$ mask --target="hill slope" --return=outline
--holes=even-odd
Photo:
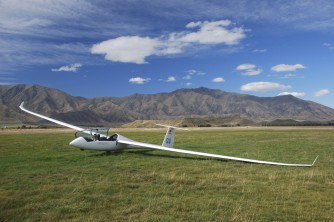
[[[334,109],[312,102],[299,99],[292,96],[264,97],[259,97],[242,94],[224,92],[224,91],[205,88],[189,89],[182,89],[167,93],[161,93],[149,95],[141,94],[136,94],[129,96],[120,98],[110,97],[101,97],[90,99],[79,97],[75,97],[58,90],[35,85],[15,85],[11,86],[0,86],[0,121],[12,121],[35,122],[41,120],[21,112],[17,106],[24,100],[27,107],[37,112],[75,124],[94,125],[119,124],[142,119],[173,119],[195,117],[215,117],[219,118],[231,116],[239,116],[242,118],[257,122],[264,121],[271,121],[277,119],[286,119],[316,121],[323,120],[334,120]]]

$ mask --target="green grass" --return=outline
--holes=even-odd
[[[319,158],[315,166],[311,168],[284,167],[252,164],[230,161],[225,161],[161,151],[141,150],[128,150],[112,155],[104,155],[103,152],[81,151],[68,145],[73,138],[73,134],[46,134],[0,135],[0,221],[181,221],[331,221],[334,217],[334,175],[334,129],[281,129],[251,129],[231,130],[204,130],[187,132],[179,131],[176,138],[175,147],[227,155],[265,160],[298,163],[311,163],[317,154]],[[121,134],[139,141],[160,144],[164,135],[164,131],[143,131],[141,132],[125,132]]]

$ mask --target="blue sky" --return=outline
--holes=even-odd
[[[55,1],[33,0],[0,0],[0,84],[37,84],[62,90],[72,95],[90,98],[98,96],[125,96],[137,93],[147,94],[172,91],[181,88],[207,87],[232,92],[248,94],[264,97],[291,94],[302,99],[314,101],[334,108],[334,0],[264,0],[260,1],[234,0],[207,1],[193,0],[177,1],[173,0],[161,1],[145,0],[141,1],[113,0],[59,0]]]

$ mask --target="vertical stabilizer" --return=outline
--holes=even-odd
[[[176,129],[172,127],[168,127],[167,130],[165,137],[163,141],[162,146],[171,148],[173,147],[175,135]]]
[[[159,124],[155,124],[157,125],[165,127],[167,127],[167,131],[164,139],[162,145],[164,147],[172,148],[174,144],[174,140],[176,131],[176,129],[187,130],[189,129],[180,128],[172,126],[165,125]]]

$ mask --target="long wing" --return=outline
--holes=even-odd
[[[285,163],[275,162],[265,161],[250,159],[235,157],[220,155],[194,151],[178,149],[174,148],[170,148],[157,145],[138,142],[134,141],[119,140],[116,142],[123,144],[134,145],[134,146],[150,148],[154,149],[167,151],[181,153],[196,155],[216,158],[230,160],[246,162],[250,163],[263,164],[274,165],[285,166],[306,167],[310,167],[314,165],[318,157],[318,155],[315,159],[312,164],[297,164]]]
[[[47,120],[63,126],[80,131],[81,131],[85,132],[85,129],[79,127],[63,122],[50,118],[28,110],[25,108],[24,107],[24,102],[22,102],[19,107],[23,111],[36,116]],[[86,132],[88,133],[90,132],[88,131]]]

